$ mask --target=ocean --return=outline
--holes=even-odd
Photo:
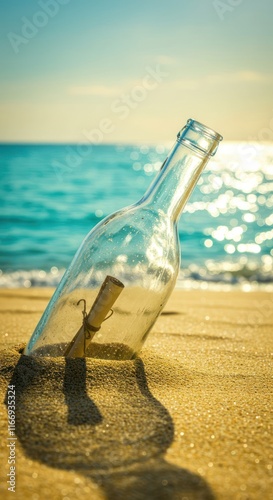
[[[1,243],[0,248],[0,287],[13,287],[56,286],[86,234],[105,216],[140,199],[159,169],[171,146],[125,145],[104,145],[90,146],[64,145],[0,145],[1,182],[0,195]],[[227,142],[220,145],[217,155],[208,164],[182,214],[179,224],[179,234],[182,255],[181,270],[176,286],[186,288],[217,288],[226,289],[238,287],[246,291],[258,288],[273,290],[273,144]]]

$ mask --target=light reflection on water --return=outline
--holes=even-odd
[[[68,265],[84,236],[95,224],[109,213],[137,201],[143,194],[155,173],[159,170],[168,150],[162,144],[155,147],[142,146],[93,146],[88,154],[75,165],[58,172],[59,178],[52,165],[56,161],[65,166],[68,153],[66,146],[0,146],[0,154],[2,177],[0,192],[2,238],[0,264],[2,271],[0,286],[56,284],[64,268]],[[245,287],[261,283],[273,286],[273,214],[273,144],[222,143],[216,157],[210,161],[182,215],[179,225],[179,233],[182,250],[182,267],[180,283],[188,283],[197,286],[213,283],[240,284]],[[51,268],[59,270],[52,274]]]
[[[204,245],[210,252],[215,249],[215,260],[211,259],[205,260],[204,265],[198,272],[207,281],[222,281],[228,283],[242,283],[247,290],[246,281],[254,285],[258,283],[272,283],[273,279],[273,217],[272,213],[273,199],[273,145],[252,144],[250,148],[247,144],[230,143],[222,145],[217,158],[210,163],[207,171],[199,181],[201,196],[199,200],[188,203],[185,212],[191,214],[199,212],[203,220],[205,211],[207,213],[203,234],[208,237],[204,240]],[[207,223],[209,215],[211,220],[216,219],[211,224]],[[193,274],[193,266],[189,265],[189,268]],[[184,274],[188,275],[187,270]]]

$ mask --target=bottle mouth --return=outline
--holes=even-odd
[[[183,143],[197,152],[203,156],[214,156],[217,150],[219,143],[223,138],[223,137],[212,129],[193,119],[189,119],[185,127],[179,132],[177,136],[177,140],[179,143]]]

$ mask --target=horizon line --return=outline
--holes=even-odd
[[[162,145],[169,146],[170,143],[174,142],[174,140],[170,140],[155,142],[115,142],[103,143],[105,142],[97,143],[93,143],[81,141],[62,142],[40,141],[0,141],[0,147],[3,146],[81,146],[81,145],[93,147],[108,146],[131,146],[146,145],[155,146]],[[271,144],[273,145],[273,141],[267,140],[267,141],[240,139],[228,139],[223,141],[223,143],[256,143],[268,145]]]

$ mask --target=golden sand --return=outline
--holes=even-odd
[[[272,498],[273,482],[272,392],[273,328],[273,296],[267,293],[175,291],[150,334],[139,358],[131,361],[112,361],[95,359],[33,358],[22,355],[18,344],[27,342],[53,290],[1,290],[0,295],[0,328],[1,350],[0,354],[1,406],[0,432],[1,446],[1,474],[0,499],[12,498],[12,492],[7,491],[8,455],[8,426],[6,400],[7,384],[14,384],[16,389],[16,491],[13,498],[37,500],[51,499],[74,500],[162,500],[203,499],[268,500]]]

